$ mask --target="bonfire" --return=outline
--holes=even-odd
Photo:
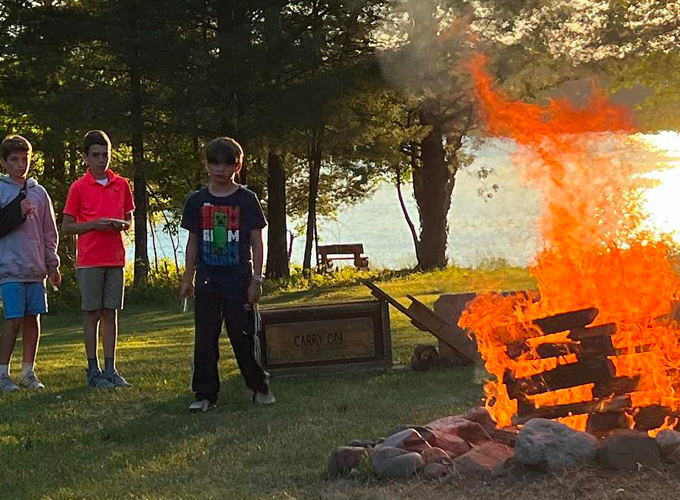
[[[541,192],[543,213],[538,223],[544,245],[529,267],[539,289],[535,292],[478,295],[469,305],[458,324],[474,334],[487,370],[494,378],[485,385],[487,410],[500,428],[520,424],[535,416],[555,418],[575,429],[596,432],[622,427],[646,430],[653,436],[663,429],[677,426],[680,408],[680,328],[673,308],[680,297],[680,280],[671,263],[673,240],[653,227],[645,210],[644,194],[651,182],[623,152],[648,147],[635,131],[628,110],[610,103],[602,90],[595,89],[587,106],[576,110],[567,100],[552,100],[545,106],[509,100],[493,86],[481,55],[471,65],[483,117],[490,135],[512,139],[518,145],[513,160],[527,182]]]

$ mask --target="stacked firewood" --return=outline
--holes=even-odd
[[[546,418],[551,419],[579,415],[587,415],[587,431],[596,433],[622,427],[629,427],[629,418],[635,419],[635,428],[641,430],[659,428],[672,413],[670,409],[656,405],[634,409],[629,394],[635,391],[640,377],[617,377],[614,363],[609,358],[632,352],[641,353],[649,350],[651,346],[641,345],[629,347],[625,350],[615,348],[612,338],[618,329],[614,323],[589,327],[600,312],[595,308],[589,308],[535,320],[532,324],[547,335],[565,332],[569,334],[559,336],[560,340],[532,346],[526,340],[506,345],[508,356],[513,360],[561,358],[565,356],[576,357],[576,362],[558,365],[552,369],[521,378],[516,377],[507,369],[502,379],[510,398],[517,400],[518,408],[512,424],[520,425],[534,418]],[[537,408],[529,397],[559,390],[581,386],[592,383],[592,400],[581,402]],[[533,350],[532,355],[525,355]]]

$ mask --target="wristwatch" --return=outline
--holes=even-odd
[[[262,283],[264,280],[264,276],[260,274],[261,275],[253,275],[252,279],[257,282],[260,283]]]

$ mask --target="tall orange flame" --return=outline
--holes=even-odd
[[[507,353],[507,344],[542,335],[541,331],[528,326],[530,320],[563,312],[593,307],[600,309],[595,324],[616,323],[618,329],[612,340],[615,347],[630,355],[612,357],[618,376],[641,376],[633,398],[636,407],[659,403],[675,411],[680,405],[680,396],[675,395],[680,371],[680,329],[676,323],[656,319],[670,313],[672,301],[679,297],[680,281],[668,260],[670,237],[653,233],[644,226],[643,196],[647,181],[636,175],[636,165],[620,152],[636,147],[630,115],[626,110],[609,102],[603,91],[596,88],[587,107],[578,110],[566,100],[552,100],[545,106],[509,100],[495,88],[485,69],[485,57],[479,54],[470,62],[481,114],[489,134],[512,139],[518,145],[513,160],[527,182],[538,189],[542,196],[542,217],[538,220],[544,246],[529,267],[536,279],[540,300],[529,294],[506,296],[495,294],[478,296],[461,316],[460,326],[473,332],[487,369],[497,379],[486,385],[487,406],[499,426],[509,425],[518,405],[509,396],[502,379],[507,370],[516,375],[535,357],[529,352],[513,360]],[[574,388],[570,394],[533,399],[535,405],[592,400],[589,388]],[[577,417],[564,419],[577,427],[585,426],[585,419]],[[553,363],[572,363],[568,358],[554,358]],[[647,346],[645,353],[636,353],[635,346]]]

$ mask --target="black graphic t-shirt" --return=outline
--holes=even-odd
[[[206,285],[211,280],[217,280],[230,288],[244,286],[252,271],[252,253],[250,245],[250,230],[264,228],[267,223],[259,201],[255,193],[240,185],[237,190],[229,196],[221,197],[214,196],[205,188],[192,193],[186,202],[181,223],[181,227],[198,236],[198,254],[196,272],[196,286]]]

